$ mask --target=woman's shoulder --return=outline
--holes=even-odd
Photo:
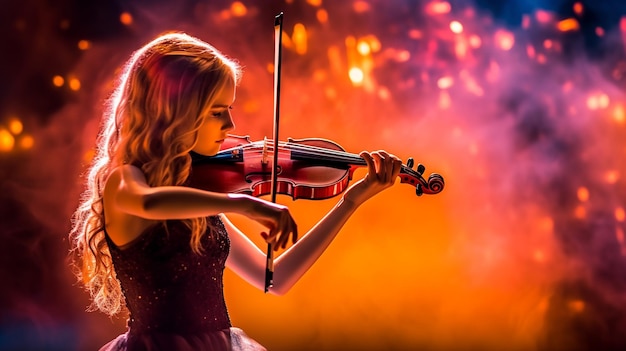
[[[120,191],[135,193],[139,190],[148,188],[146,177],[140,168],[129,164],[125,164],[112,169],[106,178],[103,191],[103,197],[105,198],[110,197],[116,194]]]
[[[109,173],[106,179],[105,183],[107,184],[112,182],[117,183],[123,180],[128,181],[132,180],[141,182],[146,183],[146,178],[144,174],[140,168],[134,165],[130,164],[124,164],[113,168]]]
[[[102,196],[103,196],[105,219],[105,228],[110,238],[116,245],[121,247],[137,238],[146,228],[152,225],[155,221],[142,217],[143,195],[148,193],[149,189],[144,175],[138,167],[131,165],[122,165],[112,170],[106,180]]]

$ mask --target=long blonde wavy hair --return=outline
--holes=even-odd
[[[86,188],[72,219],[72,228],[70,232],[71,252],[77,276],[91,294],[92,302],[89,310],[100,310],[109,315],[116,315],[125,304],[119,283],[116,278],[104,232],[105,228],[103,198],[102,194],[106,180],[111,171],[124,164],[131,164],[141,168],[150,186],[183,185],[190,173],[191,158],[189,153],[196,143],[189,145],[189,135],[195,137],[218,93],[230,82],[237,84],[240,78],[240,68],[236,62],[228,58],[212,46],[198,39],[183,33],[168,33],[158,37],[135,52],[125,65],[104,112],[95,155],[86,176]],[[190,245],[195,252],[201,252],[200,240],[207,228],[206,218],[194,218],[183,221],[192,233]]]

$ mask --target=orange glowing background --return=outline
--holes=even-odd
[[[3,164],[4,218],[18,218],[9,223],[38,223],[4,230],[3,236],[37,268],[24,273],[33,280],[32,288],[5,288],[7,330],[24,332],[22,325],[31,325],[43,342],[68,345],[69,349],[97,348],[124,331],[125,317],[111,320],[101,314],[84,312],[88,298],[74,283],[64,260],[68,222],[81,190],[79,176],[91,156],[103,103],[119,67],[133,51],[163,31],[178,30],[200,37],[240,61],[245,70],[233,112],[238,133],[259,139],[272,134],[273,15],[285,11],[281,139],[319,137],[335,141],[351,152],[384,149],[406,160],[411,157],[446,179],[443,193],[417,197],[413,187],[400,183],[361,206],[317,263],[285,297],[266,296],[227,270],[225,279],[226,295],[232,322],[270,350],[614,350],[626,347],[626,329],[625,154],[626,8],[619,16],[582,1],[539,1],[537,8],[520,7],[519,21],[507,22],[489,10],[490,1],[285,1],[186,2],[189,6],[160,3],[122,6],[110,11],[116,35],[104,41],[96,32],[75,33],[72,21],[60,15],[48,22],[70,36],[78,56],[45,78],[49,88],[66,102],[40,120],[14,104],[0,111],[0,154]],[[292,211],[303,234],[335,204],[337,199],[312,202],[279,197]],[[241,217],[231,217],[263,249],[259,226]],[[16,266],[8,260],[2,271],[4,280],[19,281],[10,267]],[[14,30],[27,32],[31,23],[16,16]],[[45,299],[36,292],[52,285],[57,293]],[[30,230],[43,239],[14,239]],[[68,333],[52,337],[44,330]],[[603,23],[597,16],[611,13]],[[55,248],[50,254],[42,243]]]

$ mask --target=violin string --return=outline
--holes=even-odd
[[[347,153],[342,153],[337,151],[329,150],[322,148],[314,147],[310,147],[295,145],[291,145],[288,147],[280,147],[279,145],[279,150],[289,150],[298,152],[299,155],[307,156],[313,158],[318,158],[323,159],[329,157],[329,156],[334,158],[333,161],[340,161],[359,164],[364,164],[365,162],[360,156]]]
[[[290,151],[294,150],[298,151],[303,155],[305,155],[314,158],[314,156],[322,156],[327,155],[333,156],[341,159],[338,161],[349,162],[358,162],[357,157],[350,157],[350,154],[344,153],[337,153],[331,150],[317,147],[306,147],[295,145],[291,145],[288,147],[281,147],[279,144],[279,151]],[[269,147],[262,145],[262,142],[255,142],[243,146],[240,148],[247,149],[253,149],[257,148],[262,149],[264,148],[267,152],[273,151],[273,145]],[[235,147],[233,148],[220,151],[222,152],[232,152],[240,147]],[[318,152],[312,152],[314,148]]]
[[[365,164],[365,161],[358,155],[345,152],[309,145],[298,145],[294,143],[282,142],[279,145],[279,150],[288,151],[298,151],[300,155],[316,158],[323,159],[323,157],[334,157],[333,161],[360,164]],[[268,151],[273,151],[273,142],[267,141]],[[251,145],[250,148],[258,147],[262,147],[262,145],[256,146]],[[261,144],[264,142],[256,142],[255,143]]]
[[[300,146],[298,145],[291,145],[287,147],[279,147],[279,151],[284,150],[294,152],[299,156],[303,157],[307,157],[311,159],[328,160],[339,162],[351,163],[355,164],[364,165],[365,161],[361,157],[355,156],[321,148]],[[273,151],[273,148],[270,149]]]
[[[309,157],[312,159],[326,160],[329,156],[333,161],[340,162],[344,162],[349,164],[366,165],[365,159],[356,154],[310,145],[299,145],[295,143],[285,142],[279,142],[279,151],[297,151],[299,155]],[[257,148],[262,149],[264,148],[268,151],[273,151],[273,141],[268,140],[266,141],[257,141],[241,146],[233,147],[220,152],[231,152],[238,149],[253,149]],[[403,164],[401,169],[401,173],[407,173],[420,178],[422,177],[417,172]]]

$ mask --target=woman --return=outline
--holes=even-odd
[[[346,191],[333,209],[298,242],[297,226],[287,207],[247,195],[210,192],[189,187],[192,152],[207,156],[215,155],[229,132],[234,129],[231,110],[240,73],[238,65],[208,44],[186,34],[171,33],[160,36],[134,53],[127,63],[105,113],[97,144],[97,152],[89,171],[85,193],[75,214],[70,236],[79,269],[78,276],[90,292],[93,300],[92,308],[114,316],[125,306],[129,311],[128,331],[104,346],[103,350],[265,350],[262,346],[231,325],[223,297],[222,274],[225,266],[259,289],[264,289],[265,253],[228,220],[224,213],[237,213],[257,221],[268,229],[263,238],[275,248],[286,248],[290,240],[294,244],[275,259],[274,284],[269,293],[285,294],[313,264],[331,242],[345,222],[360,204],[394,183],[402,165],[398,158],[383,151],[361,154],[367,164],[368,174]]]

